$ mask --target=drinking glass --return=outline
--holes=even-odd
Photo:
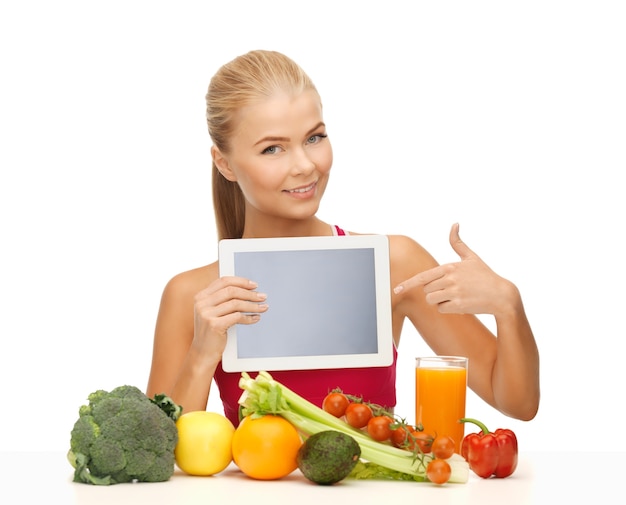
[[[434,357],[416,357],[415,402],[416,424],[423,426],[424,432],[433,435],[448,435],[455,441],[456,452],[460,454],[462,440],[464,436],[464,424],[458,421],[465,416],[467,381],[468,358],[457,356],[438,356]]]

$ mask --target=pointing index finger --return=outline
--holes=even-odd
[[[438,266],[422,272],[410,278],[396,286],[393,290],[395,294],[414,288],[421,285],[425,285],[431,282],[436,279],[440,278],[443,274],[441,266]]]

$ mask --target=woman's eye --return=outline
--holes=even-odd
[[[307,143],[312,144],[318,143],[321,139],[325,138],[328,136],[325,134],[317,134],[312,136],[307,139]]]
[[[279,152],[280,148],[279,146],[269,146],[262,151],[262,154],[275,154]]]

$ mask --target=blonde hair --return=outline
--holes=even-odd
[[[279,91],[297,94],[308,89],[316,90],[314,84],[304,71],[292,60],[279,52],[262,50],[254,50],[240,56],[221,67],[211,80],[206,95],[206,115],[209,133],[214,146],[224,153],[230,153],[229,140],[236,128],[236,114],[241,108],[269,97]],[[218,239],[242,237],[245,221],[245,199],[237,183],[227,180],[218,170],[213,161],[212,172],[212,196],[218,235]]]

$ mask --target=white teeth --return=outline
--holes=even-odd
[[[290,193],[303,193],[311,190],[314,186],[314,184],[311,185],[305,188],[297,189],[293,190],[289,190]]]

